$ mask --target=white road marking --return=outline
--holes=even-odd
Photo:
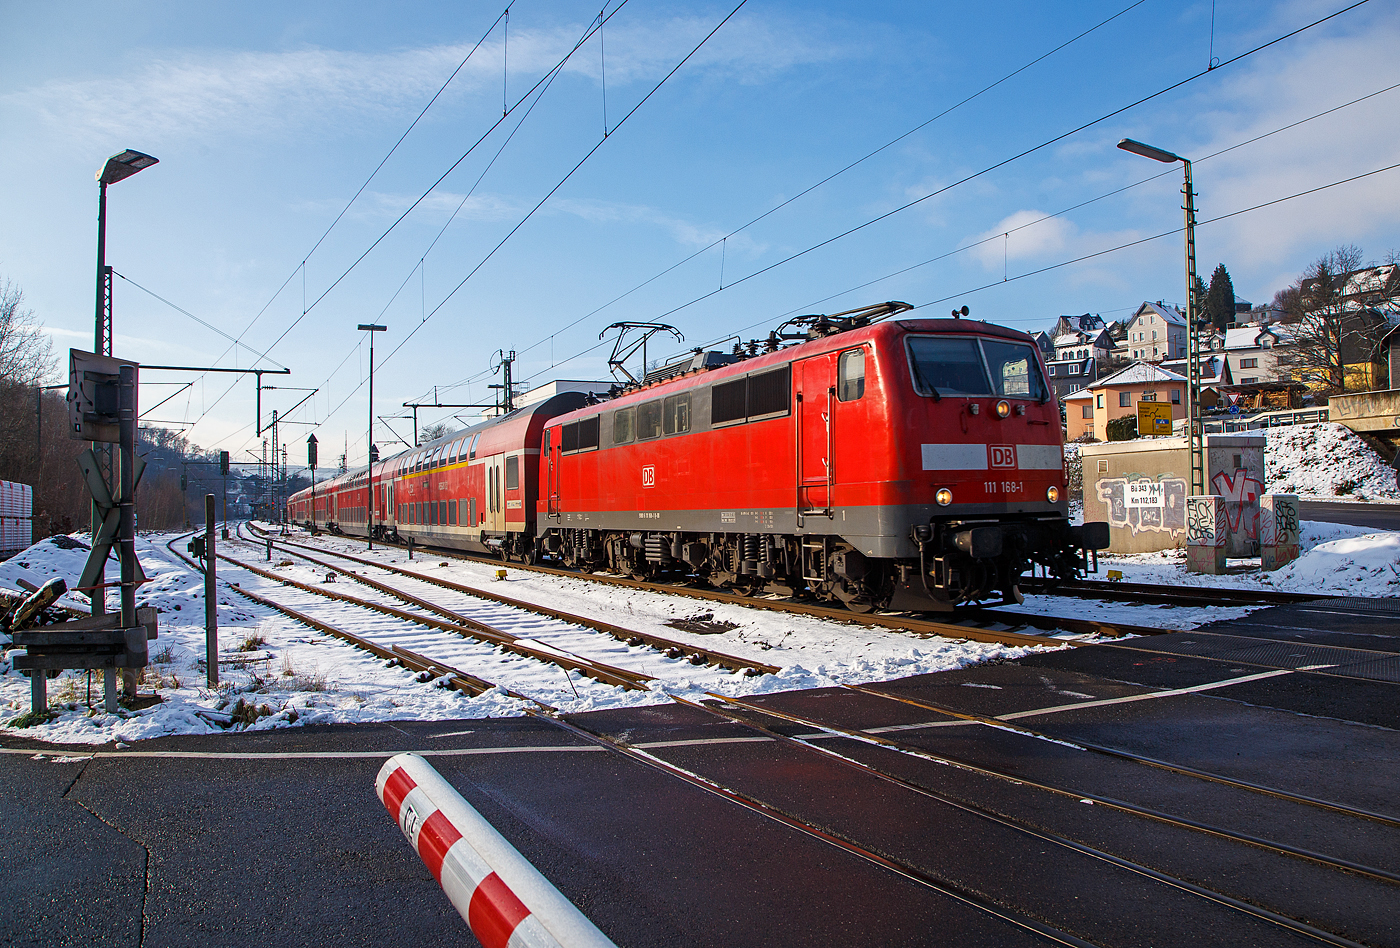
[[[1011,720],[1072,710],[1105,706],[1200,692],[1294,673],[1294,669],[1279,669],[1271,671],[1183,688],[1083,702],[1027,711],[1015,712],[997,716],[997,720]]]

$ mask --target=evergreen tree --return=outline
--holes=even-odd
[[[1207,320],[1206,313],[1206,303],[1208,292],[1207,286],[1198,273],[1195,277],[1194,298],[1195,311],[1198,323],[1202,323]],[[1184,310],[1182,315],[1188,315]]]
[[[1224,331],[1228,323],[1233,320],[1235,313],[1234,303],[1235,295],[1230,275],[1222,262],[1213,272],[1206,298],[1204,315],[1207,321],[1212,322],[1217,330]]]

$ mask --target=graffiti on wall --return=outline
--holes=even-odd
[[[1217,473],[1212,480],[1213,491],[1224,500],[1225,516],[1231,533],[1241,533],[1251,541],[1259,538],[1259,509],[1258,500],[1263,491],[1263,483],[1249,475],[1247,470],[1240,468],[1235,470],[1233,477],[1227,475],[1223,472]]]
[[[1181,478],[1166,476],[1156,479],[1143,475],[1132,476],[1100,479],[1095,484],[1098,499],[1106,504],[1108,521],[1111,527],[1129,529],[1134,536],[1141,532],[1154,532],[1178,535],[1186,531],[1185,503],[1187,495],[1187,482]],[[1129,484],[1144,482],[1162,484],[1162,489],[1146,495],[1161,502],[1150,505],[1139,502],[1130,502]]]
[[[1220,497],[1207,495],[1189,498],[1187,506],[1187,546],[1213,547],[1224,546],[1227,537],[1225,508],[1226,504]]]

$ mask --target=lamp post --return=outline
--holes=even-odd
[[[367,433],[368,455],[368,549],[373,550],[373,541],[376,499],[373,466],[377,459],[377,452],[374,445],[372,433],[374,416],[373,407],[374,336],[375,332],[386,331],[386,326],[375,324],[358,324],[358,330],[368,332],[370,341],[369,358],[369,404]]]
[[[1190,496],[1205,495],[1202,428],[1200,414],[1200,356],[1199,321],[1195,296],[1196,274],[1194,229],[1195,225],[1194,193],[1191,174],[1191,162],[1184,157],[1125,137],[1117,144],[1119,149],[1164,163],[1182,162],[1184,169],[1184,183],[1183,187],[1185,223],[1186,315],[1188,326],[1188,392],[1187,417],[1191,468]]]
[[[117,183],[158,162],[157,158],[128,149],[109,158],[95,176],[99,186],[99,203],[96,288],[95,339],[94,353],[101,355],[110,355],[112,350],[111,299],[111,273],[105,262],[106,193],[109,184]]]

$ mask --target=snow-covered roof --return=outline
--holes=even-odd
[[[1091,400],[1093,397],[1093,393],[1085,389],[1063,397],[1059,400],[1063,401],[1061,402]]]
[[[1250,349],[1260,347],[1263,335],[1272,335],[1278,344],[1292,340],[1292,332],[1288,327],[1279,325],[1253,326],[1235,328],[1226,330],[1224,348],[1228,350]]]
[[[1154,313],[1170,324],[1185,326],[1185,317],[1175,307],[1160,301],[1155,303],[1145,301],[1138,309],[1135,314],[1135,319],[1149,313]]]
[[[1186,377],[1151,364],[1137,362],[1118,372],[1094,383],[1093,387],[1098,388],[1116,384],[1139,384],[1157,382],[1187,381]]]
[[[1226,377],[1229,373],[1228,361],[1221,355],[1202,356],[1200,361],[1201,373],[1201,383],[1211,385],[1228,384]],[[1183,374],[1188,371],[1188,360],[1184,359],[1165,361],[1159,364],[1164,367],[1171,366],[1167,371]]]

